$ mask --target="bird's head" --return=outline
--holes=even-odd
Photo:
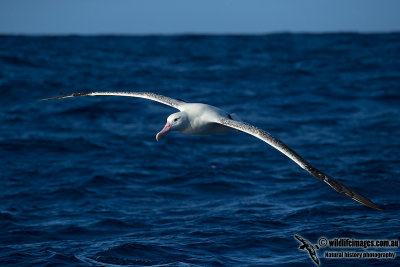
[[[167,118],[167,122],[163,129],[156,135],[156,139],[158,142],[160,138],[164,135],[170,131],[182,131],[188,127],[189,123],[188,117],[186,113],[184,112],[178,112],[173,114],[172,114]]]

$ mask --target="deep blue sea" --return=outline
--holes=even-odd
[[[70,36],[48,37],[0,36],[0,266],[213,266],[316,266],[294,237],[297,233],[315,245],[320,238],[345,237],[359,239],[400,239],[400,34],[284,34],[237,36]],[[202,102],[217,106],[267,131],[287,144],[315,166],[380,205],[386,212],[373,210],[347,198],[313,177],[275,149],[255,138],[240,132],[211,136],[188,136],[174,131],[156,143],[155,136],[175,109],[149,100],[124,97],[81,97],[39,102],[33,100],[71,93],[101,91],[149,91],[191,102]],[[361,251],[386,251],[398,253],[396,259],[332,259],[323,257],[325,251],[354,251],[354,249],[326,248],[317,251],[322,266],[394,266],[399,264],[400,248],[369,248]]]

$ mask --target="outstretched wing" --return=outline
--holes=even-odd
[[[376,210],[383,211],[380,207],[367,198],[357,193],[348,187],[340,183],[331,177],[325,174],[314,167],[305,160],[298,154],[282,142],[267,132],[261,129],[250,124],[244,122],[240,122],[223,117],[219,117],[216,123],[217,123],[236,129],[249,134],[258,138],[275,148],[288,157],[319,180],[323,181],[326,183],[338,192],[360,203]]]
[[[149,99],[175,108],[179,110],[181,110],[181,106],[186,103],[184,101],[156,94],[149,92],[91,92],[87,93],[77,93],[49,98],[40,99],[39,101],[46,100],[60,99],[65,98],[83,96],[118,96],[133,97]]]
[[[308,252],[311,259],[318,265],[320,265],[319,259],[316,253],[316,252],[312,246],[310,247],[308,247],[306,248]]]
[[[300,236],[296,234],[295,233],[294,237],[303,244],[305,245],[310,244],[311,244],[309,241]]]

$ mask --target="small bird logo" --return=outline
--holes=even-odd
[[[320,246],[311,244],[308,240],[304,238],[299,235],[295,234],[294,237],[303,245],[299,246],[299,250],[304,250],[308,252],[310,258],[315,264],[320,265],[320,262],[316,252],[319,248],[319,247]]]

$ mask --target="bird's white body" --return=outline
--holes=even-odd
[[[230,115],[221,109],[207,104],[199,103],[187,103],[182,105],[181,111],[186,113],[190,122],[187,128],[181,131],[186,134],[193,135],[199,135],[220,134],[228,132],[232,130],[232,128],[216,123],[219,117],[227,117]]]
[[[167,122],[165,126],[156,136],[157,140],[170,131],[179,131],[186,134],[195,135],[222,134],[235,129],[251,135],[265,142],[281,152],[301,167],[318,179],[326,183],[338,192],[352,199],[369,207],[383,211],[380,207],[368,199],[352,190],[314,167],[281,141],[262,129],[241,121],[237,116],[233,116],[219,108],[207,104],[197,103],[187,103],[183,101],[148,92],[92,92],[90,93],[79,93],[44,99],[43,100],[57,99],[80,96],[124,96],[142,98],[148,99],[165,104],[180,110],[180,112],[173,113],[167,118]]]

